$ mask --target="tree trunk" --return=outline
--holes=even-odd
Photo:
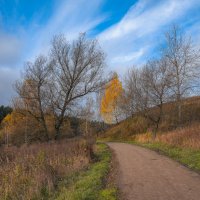
[[[87,137],[88,133],[88,123],[86,118],[85,125],[85,134]]]
[[[161,119],[162,119],[163,109],[163,103],[161,100],[161,103],[159,107],[159,116],[157,120],[155,121],[156,125],[154,130],[153,131],[152,138],[154,142],[157,136],[157,133]]]
[[[48,142],[49,140],[49,135],[47,127],[45,122],[43,122],[44,132],[45,137]]]
[[[60,131],[62,124],[64,120],[64,112],[62,112],[60,116],[57,118],[55,126],[55,140],[59,139],[60,135]]]
[[[60,121],[56,123],[55,126],[55,135],[54,139],[57,140],[59,139],[60,135],[60,129],[61,125]]]
[[[60,135],[60,128],[59,127],[55,127],[55,135],[54,139],[57,140],[58,140],[58,139]]]
[[[157,133],[159,125],[159,121],[158,123],[157,121],[156,126],[153,131],[152,136],[153,141],[155,141],[156,137],[157,137]]]
[[[182,121],[182,109],[181,102],[179,99],[178,104],[178,124],[181,125]]]
[[[115,115],[115,119],[117,124],[119,124],[119,122],[117,116],[118,115]]]
[[[55,125],[55,135],[54,139],[57,140],[60,138],[60,131],[61,123],[59,123]]]
[[[176,99],[177,97],[176,101],[177,99],[178,113],[178,123],[180,126],[181,122],[181,94],[180,81],[179,68],[176,64],[177,74],[177,95]]]

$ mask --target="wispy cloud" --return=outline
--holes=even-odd
[[[112,59],[111,63],[116,64],[116,63],[119,64],[119,63],[122,64],[125,62],[130,62],[136,60],[142,56],[142,54],[143,56],[145,52],[145,48],[143,48],[139,49],[137,52],[133,52],[126,54],[117,56]]]
[[[78,1],[70,0],[63,1],[56,7],[55,11],[44,27],[39,26],[37,30],[32,39],[32,42],[35,43],[34,46],[33,51],[30,52],[29,56],[39,54],[37,53],[46,52],[49,44],[53,36],[60,33],[65,34],[68,40],[74,39],[81,32],[87,32],[88,34],[98,25],[104,20],[105,20],[106,16],[100,13],[99,9],[104,0],[100,0],[90,1],[89,3],[85,0],[76,0]]]
[[[6,67],[1,67],[0,70],[0,105],[3,104],[7,105],[10,104],[11,104],[11,98],[15,93],[13,89],[13,85],[17,77],[18,79],[19,77],[19,70],[14,69]]]
[[[15,37],[15,36],[3,33],[0,33],[0,65],[11,65],[18,61],[20,56],[21,56],[22,43],[19,38]]]
[[[99,34],[98,38],[105,49],[108,55],[112,69],[118,69],[121,64],[122,58],[124,62],[124,67],[132,65],[136,63],[141,63],[152,55],[156,47],[162,40],[163,31],[173,23],[181,23],[185,18],[189,11],[197,5],[200,5],[200,2],[193,0],[190,1],[186,0],[172,0],[164,1],[166,0],[157,1],[149,0],[151,1],[141,0],[138,3],[131,7],[124,17],[121,20],[121,21]],[[121,55],[123,51],[124,56]],[[115,62],[119,60],[119,63]]]

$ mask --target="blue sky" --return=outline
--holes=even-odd
[[[65,34],[69,40],[76,38],[80,32],[87,32],[87,36],[91,38],[97,38],[107,55],[107,60],[108,70],[116,71],[122,76],[130,66],[136,65],[140,66],[148,60],[159,55],[159,46],[163,43],[164,37],[164,32],[167,31],[172,24],[178,24],[187,34],[192,36],[195,45],[200,46],[200,0],[90,0],[30,0],[0,0],[0,104],[9,104],[11,97],[15,94],[12,86],[16,79],[20,78],[20,71],[22,71],[24,62],[33,59],[39,54],[48,52],[49,43],[53,35],[61,33]]]

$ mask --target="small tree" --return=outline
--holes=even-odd
[[[113,77],[107,85],[105,89],[105,91],[104,95],[101,100],[101,110],[100,108],[101,115],[106,123],[113,123],[114,121],[117,123],[119,123],[119,117],[120,113],[119,109],[119,105],[122,95],[123,92],[122,83],[119,81],[118,76],[116,73],[113,76]]]
[[[170,96],[170,91],[171,83],[172,83],[170,74],[168,70],[168,66],[166,60],[162,59],[157,61],[152,61],[150,62],[143,68],[141,76],[142,87],[145,87],[141,90],[144,92],[141,96],[142,96],[141,101],[144,101],[143,108],[143,112],[142,112],[146,118],[150,119],[155,125],[155,127],[153,133],[153,139],[157,138],[156,137],[156,134],[163,115],[163,104],[167,102],[169,100]]]
[[[166,47],[164,50],[164,56],[167,58],[172,79],[173,85],[171,88],[175,99],[177,103],[178,113],[178,120],[180,124],[181,122],[181,102],[182,98],[188,95],[196,86],[197,80],[199,79],[200,55],[200,50],[195,47],[190,38],[189,38],[185,35],[182,33],[181,29],[176,26],[173,26],[170,31],[166,33]]]
[[[88,157],[90,158],[94,157],[94,153],[93,149],[95,142],[95,136],[91,129],[91,123],[93,119],[94,115],[94,101],[92,97],[88,97],[85,105],[82,109],[80,115],[84,122],[84,128],[82,129],[86,129],[84,131],[84,136],[86,140],[87,144],[87,149]]]
[[[125,91],[124,98],[126,102],[126,103],[124,106],[123,111],[129,116],[134,117],[134,116],[140,109],[139,110],[140,98],[139,91],[140,83],[140,79],[141,71],[134,66],[126,73],[124,81],[125,81]]]
[[[1,122],[6,116],[12,112],[12,108],[8,106],[2,106],[4,105],[0,106],[0,124]]]
[[[46,57],[42,56],[38,56],[33,63],[31,62],[27,62],[25,68],[25,72],[23,76],[21,81],[16,82],[16,83],[15,87],[20,99],[16,99],[14,103],[16,110],[21,111],[25,114],[26,114],[30,115],[42,125],[46,140],[49,140],[48,128],[47,127],[45,116],[47,113],[48,108],[49,104],[48,91],[48,86],[50,74],[50,68],[49,63]]]
[[[152,121],[155,126],[153,133],[153,139],[155,139],[159,124],[162,118],[163,114],[163,104],[168,101],[169,93],[170,86],[171,82],[170,76],[167,63],[165,59],[153,61],[149,62],[139,70],[134,68],[130,70],[128,75],[126,78],[126,91],[127,95],[130,99],[129,101],[131,105],[130,106],[131,112],[132,110],[132,115],[137,114],[141,115],[151,121]]]

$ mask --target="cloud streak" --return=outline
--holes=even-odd
[[[137,4],[133,5],[122,19],[116,24],[110,27],[106,30],[104,32],[100,33],[98,37],[102,45],[106,51],[110,60],[110,64],[113,70],[120,70],[119,67],[122,63],[122,59],[124,62],[124,68],[134,64],[140,64],[142,63],[151,56],[163,38],[162,36],[164,31],[173,23],[179,23],[187,17],[186,14],[192,10],[195,6],[200,5],[197,1],[191,0],[192,1],[183,0],[153,1],[140,0]],[[126,70],[120,69],[124,72]]]
[[[17,61],[18,61],[21,55],[22,44],[20,40],[12,35],[9,35],[4,33],[0,33],[0,65],[11,65]]]
[[[60,33],[65,34],[68,40],[71,40],[77,37],[80,32],[87,32],[88,34],[98,25],[107,17],[99,12],[99,8],[103,2],[103,0],[98,0],[92,1],[88,3],[84,0],[79,0],[75,1],[73,0],[69,0],[65,1],[63,0],[56,9],[54,13],[48,21],[45,27],[41,27],[39,26],[37,31],[32,40],[32,42],[35,42],[34,48],[28,56],[31,57],[36,55],[39,53],[43,52],[43,53],[47,52],[48,47],[51,40],[53,36]]]
[[[2,104],[6,105],[11,104],[11,99],[15,94],[14,90],[13,89],[13,85],[16,79],[19,78],[19,71],[17,70],[6,67],[1,67],[0,70],[0,105]]]

